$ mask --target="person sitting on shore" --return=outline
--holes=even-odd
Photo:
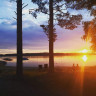
[[[76,69],[78,72],[79,68],[79,65],[77,64]]]
[[[72,70],[75,71],[75,65],[73,63]]]

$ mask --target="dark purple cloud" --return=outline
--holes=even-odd
[[[28,48],[30,46],[34,46],[38,47],[40,46],[44,47],[42,46],[47,46],[48,44],[47,36],[45,34],[42,29],[38,24],[38,26],[32,22],[28,21],[24,21],[23,24],[24,25],[23,28],[24,26],[23,31],[23,48]],[[9,24],[8,22],[2,22],[0,25],[0,34],[1,32],[0,39],[0,49],[11,49],[16,48],[16,34],[17,36],[16,31],[16,22],[13,22]],[[25,26],[28,25],[27,27]]]

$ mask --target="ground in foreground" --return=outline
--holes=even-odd
[[[13,67],[12,69],[8,68],[3,72],[0,75],[0,96],[96,96],[96,67],[91,67],[89,68],[85,68],[85,71],[73,71],[69,68],[59,68],[56,70],[56,72],[52,74],[50,74],[47,72],[41,71],[40,73],[37,69],[35,70],[29,69],[25,69],[24,72],[24,78],[20,80],[16,79],[15,73],[15,69]],[[57,71],[58,70],[60,70],[61,71]]]

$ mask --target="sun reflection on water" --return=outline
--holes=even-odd
[[[79,76],[80,74],[80,95],[82,96],[83,94],[84,81],[84,77],[85,65],[87,63],[84,63],[88,60],[88,56],[87,55],[83,55],[82,58],[82,60],[85,62],[82,63],[81,70]]]
[[[86,62],[88,58],[85,54],[82,58],[84,62]]]

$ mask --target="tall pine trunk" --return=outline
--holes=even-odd
[[[23,74],[23,68],[22,55],[22,0],[17,0],[17,64],[16,73],[18,78],[21,78]]]
[[[50,73],[54,72],[54,50],[53,37],[53,0],[49,0],[49,10],[50,12],[49,23],[50,21],[49,26],[49,72],[52,72]]]

